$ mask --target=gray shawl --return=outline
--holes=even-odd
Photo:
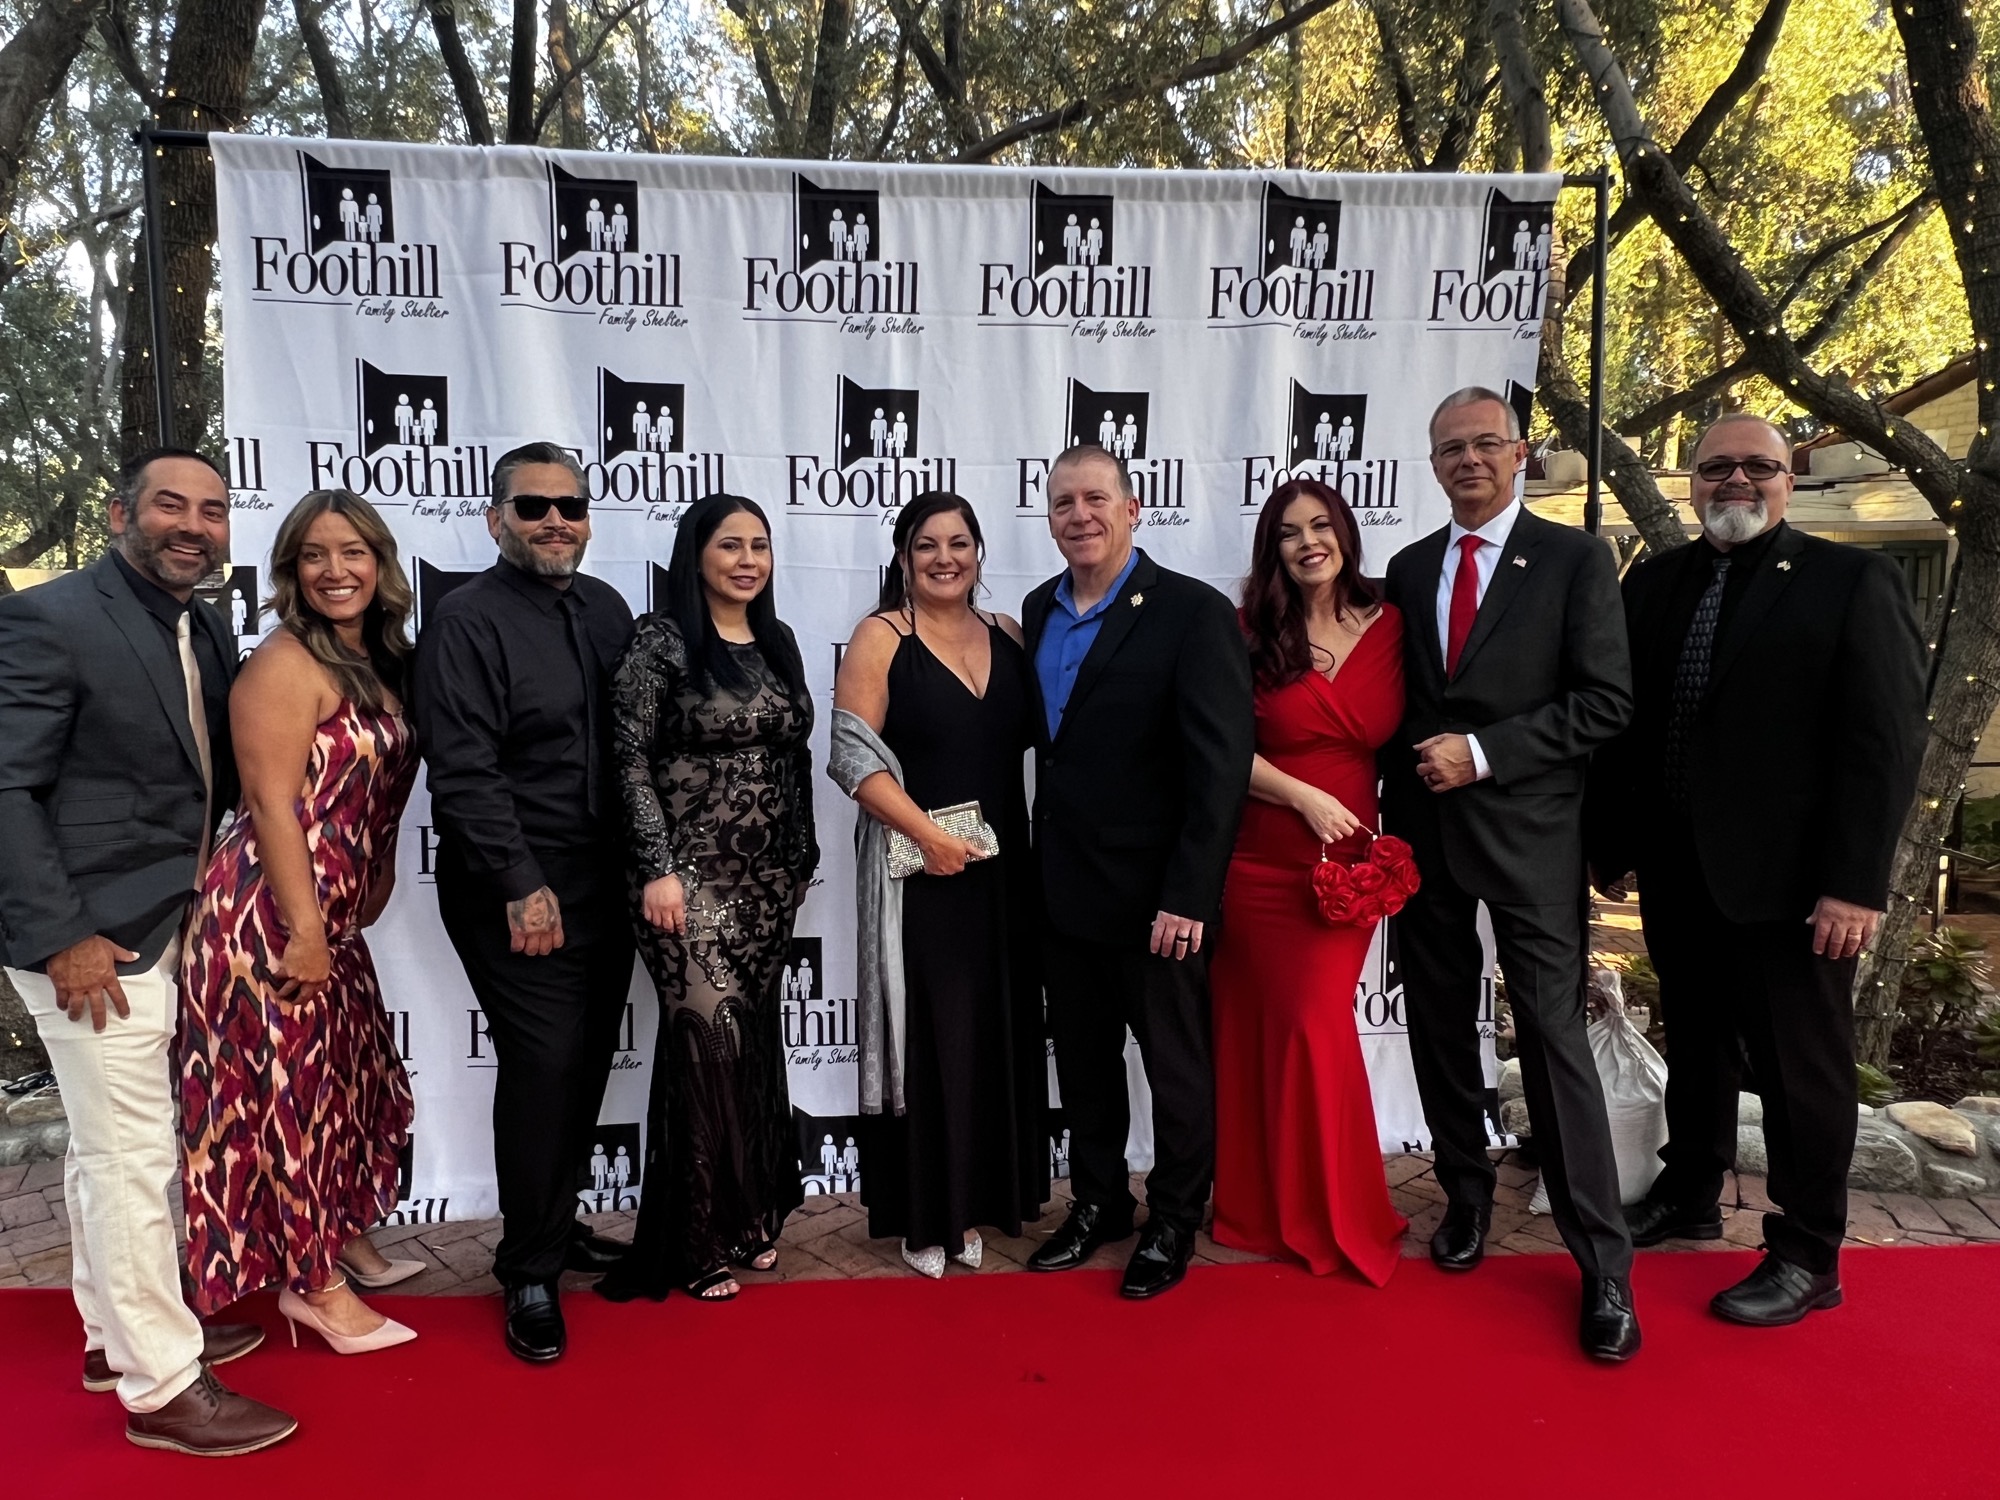
[[[855,837],[855,888],[857,911],[859,1106],[863,1114],[883,1114],[886,1100],[889,1112],[899,1116],[905,1113],[904,1082],[906,1039],[901,884],[888,876],[888,827],[858,807]],[[898,758],[862,718],[837,708],[832,715],[828,776],[851,798],[868,775],[886,771],[902,786],[904,779]]]

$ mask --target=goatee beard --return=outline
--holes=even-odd
[[[581,538],[574,545],[574,550],[566,557],[557,558],[543,554],[511,528],[503,525],[499,531],[498,543],[502,557],[530,575],[552,578],[566,578],[576,574],[583,557],[586,544]]]
[[[1768,522],[1768,506],[1761,498],[1753,503],[1734,501],[1723,503],[1713,502],[1703,522],[1703,530],[1711,541],[1727,546],[1734,546],[1753,539],[1766,529]]]

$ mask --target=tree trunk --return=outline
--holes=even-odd
[[[42,0],[42,4],[0,51],[0,286],[4,286],[18,265],[18,254],[6,244],[23,160],[35,138],[46,106],[60,89],[98,13],[102,0]]]
[[[538,18],[535,0],[514,0],[506,124],[507,144],[535,144],[538,134],[537,121],[536,74]]]
[[[157,157],[161,222],[146,229],[161,236],[166,273],[165,296],[172,368],[156,373],[162,357],[153,349],[149,317],[131,319],[123,387],[122,451],[127,455],[159,443],[154,381],[161,373],[167,378],[176,442],[195,447],[205,439],[210,413],[204,387],[208,303],[214,274],[215,186],[212,158],[202,149],[169,149]],[[263,0],[182,0],[171,42],[158,121],[163,128],[195,130],[240,128],[246,121],[245,105]],[[131,307],[144,310],[152,294],[147,259],[135,255]]]
[[[552,74],[562,93],[558,113],[558,143],[566,150],[584,150],[589,146],[584,107],[584,90],[578,64],[579,53],[575,40],[568,0],[549,0],[547,48]]]
[[[841,96],[846,82],[848,45],[853,13],[852,0],[823,0],[813,61],[812,78],[802,149],[805,156],[817,159],[830,158]]]
[[[426,7],[446,70],[466,124],[468,138],[472,144],[485,146],[495,144],[491,121],[481,83],[469,60],[459,28],[453,0],[426,0]]]
[[[293,0],[295,18],[305,45],[321,99],[328,136],[335,138],[350,138],[356,135],[336,57],[320,22],[321,6],[313,0]]]

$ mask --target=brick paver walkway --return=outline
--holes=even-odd
[[[810,1197],[785,1227],[778,1270],[770,1275],[744,1274],[747,1283],[914,1275],[902,1262],[896,1241],[867,1238],[865,1212],[852,1195]],[[67,1285],[70,1273],[69,1232],[61,1188],[60,1162],[0,1168],[0,1288]],[[1856,1192],[1852,1196],[1849,1246],[2000,1242],[2000,1198],[1952,1201]],[[372,1233],[376,1244],[397,1257],[423,1259],[431,1269],[394,1289],[398,1295],[491,1294],[499,1289],[491,1273],[492,1249],[500,1234],[497,1219],[383,1228]],[[1562,1253],[1560,1240],[1550,1218],[1527,1211],[1536,1174],[1508,1153],[1501,1158],[1491,1240],[1492,1254]],[[1412,1224],[1403,1244],[1405,1256],[1423,1256],[1444,1207],[1427,1155],[1388,1157],[1385,1165],[1394,1201]],[[1723,1240],[1673,1243],[1685,1250],[1755,1248],[1760,1242],[1760,1212],[1767,1206],[1762,1179],[1742,1177],[1725,1186]],[[1047,1215],[1021,1238],[986,1237],[982,1275],[1019,1271],[1036,1245],[1061,1222],[1070,1201],[1067,1182],[1059,1182]],[[1204,1234],[1197,1240],[1196,1263],[1230,1263],[1258,1259],[1217,1245]],[[604,1233],[623,1240],[631,1236],[632,1214],[607,1214],[591,1220]],[[1095,1265],[1120,1268],[1132,1245],[1128,1242],[1100,1250]]]

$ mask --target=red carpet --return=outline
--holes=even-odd
[[[1103,1493],[1213,1496],[1430,1495],[1442,1484],[1485,1500],[1507,1496],[1969,1497],[2000,1496],[2000,1247],[1850,1252],[1844,1263],[1849,1306],[1786,1331],[1737,1330],[1707,1316],[1704,1299],[1755,1263],[1749,1254],[1648,1254],[1636,1278],[1647,1348],[1630,1366],[1595,1367],[1573,1345],[1575,1274],[1564,1256],[1504,1257],[1461,1279],[1406,1261],[1386,1291],[1266,1265],[1197,1269],[1182,1288],[1152,1306],[1121,1303],[1109,1273],[808,1283],[752,1289],[732,1305],[608,1305],[587,1294],[567,1298],[573,1351],[551,1369],[520,1366],[500,1346],[494,1300],[378,1298],[423,1336],[394,1351],[343,1361],[318,1344],[291,1351],[270,1297],[253,1302],[273,1340],[224,1374],[303,1418],[292,1441],[225,1467],[128,1446],[115,1396],[87,1396],[76,1382],[81,1340],[66,1292],[0,1292],[0,1410],[8,1494],[169,1495],[473,1495],[1002,1496],[1039,1500]]]

